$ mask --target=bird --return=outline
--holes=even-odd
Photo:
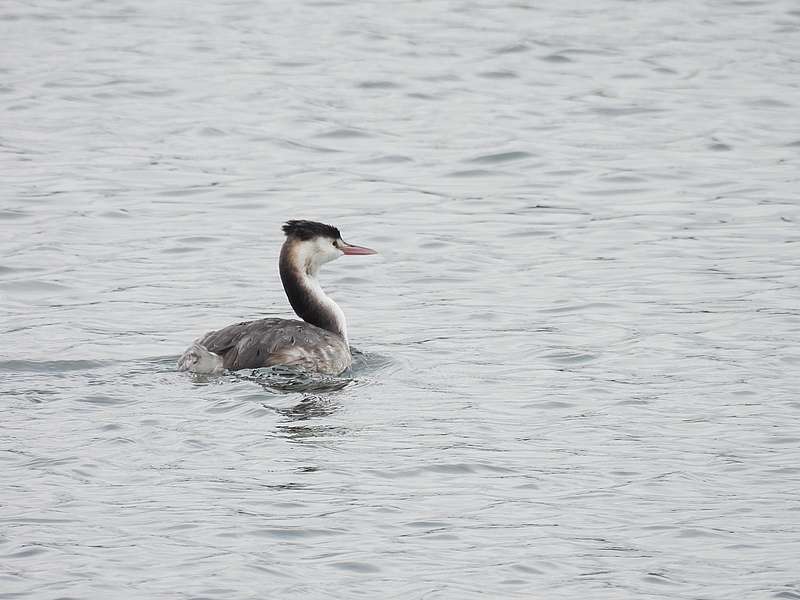
[[[227,370],[233,371],[282,365],[327,375],[339,375],[351,366],[352,360],[344,313],[335,301],[325,294],[318,280],[318,274],[322,265],[343,256],[377,254],[376,250],[343,242],[339,229],[331,225],[308,220],[289,220],[281,228],[286,237],[280,251],[279,264],[280,279],[292,309],[303,320],[275,318],[267,318],[236,323],[201,336],[184,352],[178,361],[178,370],[202,374],[220,374]]]

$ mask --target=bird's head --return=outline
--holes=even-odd
[[[372,249],[343,242],[339,229],[333,226],[313,221],[303,220],[290,220],[285,223],[282,228],[286,236],[285,248],[290,251],[293,261],[307,273],[315,276],[321,265],[345,255],[368,255],[378,253]]]

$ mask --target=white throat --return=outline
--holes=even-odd
[[[349,346],[346,321],[344,313],[340,306],[324,292],[316,276],[308,273],[303,272],[303,284],[312,300],[318,303],[325,310],[330,314],[335,321],[338,329],[345,341]]]
[[[295,240],[287,239],[282,248],[280,260],[280,275],[289,301],[298,316],[309,323],[338,334],[348,343],[346,320],[342,310],[323,290],[317,278],[318,273],[322,265],[343,255],[343,252],[334,245],[334,239],[318,238],[310,240]]]

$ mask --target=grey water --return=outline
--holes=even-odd
[[[0,11],[0,599],[472,598],[800,598],[800,197],[800,6],[793,0],[530,2],[525,0],[116,2],[97,0],[6,0]],[[349,378],[299,382],[288,373],[244,373],[202,379],[175,371],[175,359],[197,335],[243,319],[292,315],[276,274],[282,222],[293,217],[335,223],[347,241],[379,249],[376,257],[347,257],[325,266],[321,283],[346,312],[357,362]]]

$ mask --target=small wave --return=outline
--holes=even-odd
[[[30,372],[55,373],[69,371],[79,371],[90,370],[100,368],[107,364],[101,361],[85,360],[34,361],[26,360],[9,360],[7,361],[0,361],[0,372]]]

